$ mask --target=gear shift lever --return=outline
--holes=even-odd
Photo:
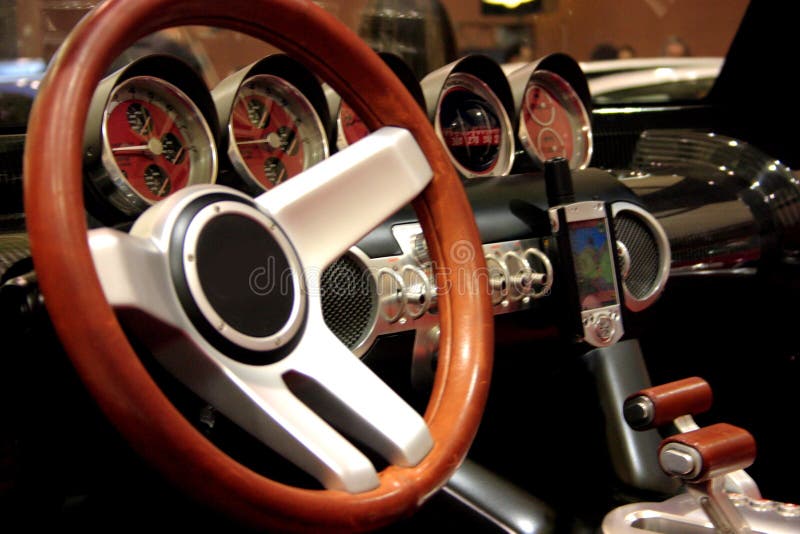
[[[673,435],[666,437],[658,448],[658,464],[665,473],[684,482],[687,492],[658,503],[650,502],[636,503],[618,507],[607,514],[602,525],[603,534],[642,534],[646,533],[681,534],[713,531],[728,534],[774,533],[779,534],[800,532],[800,505],[763,500],[754,481],[743,471],[755,460],[756,448],[754,437],[746,430],[722,422],[699,429],[692,416],[709,410],[712,400],[711,388],[704,380],[695,377],[637,391],[624,401],[622,411],[629,426],[638,430],[659,429],[663,432],[672,431]]]
[[[692,431],[672,436],[663,440],[659,450],[659,462],[662,469],[668,474],[686,481],[689,492],[706,513],[719,532],[735,534],[748,534],[752,532],[748,523],[729,499],[724,487],[726,474],[750,467],[756,456],[755,439],[745,430],[729,424],[720,423]]]
[[[666,429],[672,425],[678,432],[687,433],[700,429],[692,416],[709,411],[713,401],[713,393],[709,384],[700,377],[692,377],[644,389],[629,396],[623,404],[623,414],[628,425],[635,430],[645,430],[653,428]],[[743,494],[754,499],[761,499],[761,494],[755,481],[741,469],[729,471],[726,477],[726,490]]]

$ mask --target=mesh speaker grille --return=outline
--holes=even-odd
[[[634,298],[642,300],[649,296],[659,282],[660,258],[657,241],[651,230],[634,212],[626,211],[620,211],[614,218],[614,225],[617,239],[625,245],[630,255],[630,270],[623,281],[628,291]]]
[[[368,332],[377,310],[377,293],[373,277],[363,264],[351,255],[345,255],[335,262],[324,271],[321,278],[321,287],[322,309],[325,323],[337,337],[350,349],[355,348]]]

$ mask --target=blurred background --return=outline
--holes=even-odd
[[[557,51],[569,53],[579,61],[625,57],[651,57],[671,55],[723,56],[748,1],[743,0],[616,0],[609,2],[578,0],[325,0],[317,3],[331,12],[378,50],[393,52],[407,60],[419,77],[461,55],[471,52],[484,53],[501,62],[526,61]],[[78,19],[97,2],[85,0],[0,0],[0,59],[39,58],[47,62]],[[198,60],[209,85],[269,52],[271,48],[246,36],[213,28],[186,27],[166,31],[159,45],[167,40],[191,49]]]

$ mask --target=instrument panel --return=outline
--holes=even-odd
[[[209,90],[201,76],[182,60],[168,55],[155,55],[137,59],[107,77],[97,87],[87,125],[84,166],[87,185],[87,211],[100,224],[117,224],[131,221],[151,205],[178,190],[196,184],[221,183],[255,196],[275,187],[370,133],[349,105],[304,66],[283,53],[265,57],[233,73]],[[558,156],[567,158],[572,169],[585,168],[592,157],[592,139],[586,79],[574,59],[557,54],[507,73],[489,56],[468,55],[417,80],[408,64],[399,56],[383,51],[379,54],[425,110],[452,162],[464,179],[505,175],[542,169],[545,160]]]

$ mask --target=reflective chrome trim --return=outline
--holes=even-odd
[[[507,298],[509,290],[509,284],[510,276],[506,265],[497,258],[486,254],[485,259],[487,266],[493,306],[501,304]],[[497,276],[493,275],[492,270],[499,272]]]
[[[183,244],[183,267],[190,292],[198,308],[209,323],[223,336],[237,345],[255,351],[273,350],[287,344],[297,333],[302,325],[306,304],[305,279],[302,267],[288,239],[280,228],[262,212],[246,204],[232,201],[221,201],[206,206],[195,215],[187,229]],[[223,320],[210,303],[202,287],[195,259],[198,240],[204,228],[212,221],[221,215],[236,214],[248,218],[257,223],[276,240],[285,256],[292,273],[291,280],[294,297],[290,314],[284,326],[277,332],[268,336],[256,337],[245,334],[237,330]]]
[[[642,208],[634,204],[626,202],[616,202],[611,205],[612,218],[624,211],[631,212],[641,219],[644,224],[649,228],[656,241],[660,262],[657,281],[644,298],[635,298],[630,292],[623,278],[623,288],[626,308],[634,312],[644,310],[654,303],[663,291],[670,274],[671,258],[671,252],[669,240],[663,228],[656,218]]]
[[[401,275],[405,288],[406,306],[406,313],[411,319],[416,319],[423,315],[430,307],[433,297],[432,285],[429,276],[419,267],[412,265],[407,265],[402,268]]]
[[[532,291],[533,277],[533,272],[531,267],[527,260],[516,251],[508,251],[502,257],[502,261],[506,266],[509,275],[508,284],[508,291],[509,299],[514,300],[529,298]]]
[[[383,319],[390,323],[397,321],[404,312],[406,304],[406,295],[403,278],[396,272],[388,268],[383,268],[378,271],[376,283],[377,289],[380,314]],[[382,295],[383,281],[394,282],[394,289],[390,294]],[[388,312],[385,310],[394,304],[398,307],[396,312]],[[396,304],[393,302],[389,304],[388,300],[397,300]]]
[[[711,534],[717,531],[708,516],[698,504],[693,496],[687,493],[683,493],[661,502],[646,502],[630,504],[618,507],[606,515],[602,523],[602,533],[607,534],[644,534],[655,532],[667,534],[707,533]],[[755,500],[740,494],[728,494],[729,500],[753,532],[768,532],[772,534],[788,534],[800,531],[800,508],[796,505],[766,500]]]
[[[554,274],[552,263],[547,255],[537,248],[532,247],[525,250],[523,256],[532,255],[543,264],[545,271],[543,275],[532,268],[533,276],[533,281],[531,287],[531,296],[536,299],[548,295],[552,287]],[[537,284],[542,287],[538,290],[534,289]]]

